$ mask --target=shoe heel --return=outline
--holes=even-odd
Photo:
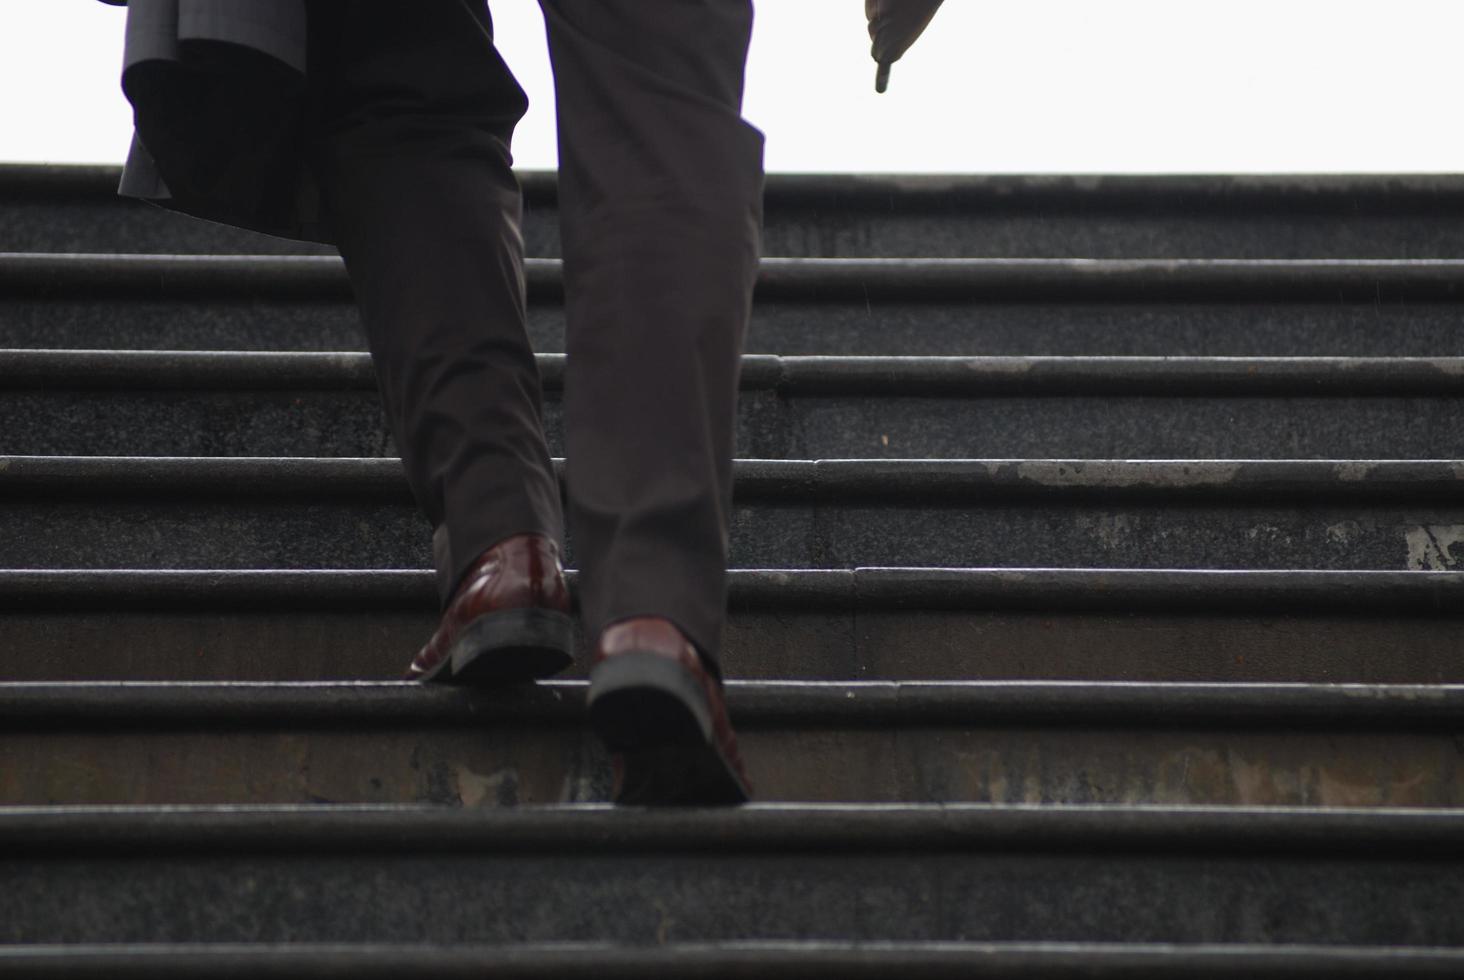
[[[591,725],[608,749],[618,757],[622,767],[614,802],[621,805],[655,806],[680,805],[737,805],[749,801],[750,790],[718,751],[704,691],[695,677],[674,661],[657,654],[630,651],[601,662],[592,672],[588,707]]]
[[[656,745],[705,744],[713,738],[712,721],[703,690],[696,678],[675,661],[659,654],[628,651],[603,661],[591,672],[588,707],[591,725],[612,752],[630,751]]]
[[[525,608],[504,610],[485,615],[468,625],[454,643],[449,655],[453,682],[473,684],[505,684],[543,678],[558,673],[573,663],[574,623],[568,615],[549,609]]]

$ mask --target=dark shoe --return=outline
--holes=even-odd
[[[593,656],[588,703],[591,724],[612,754],[615,769],[614,802],[629,805],[733,805],[746,802],[752,795],[724,702],[720,679],[706,669],[697,651],[675,625],[661,617],[636,617],[613,623],[602,632]]]
[[[434,635],[411,663],[404,679],[489,686],[527,681],[555,674],[572,663],[573,633],[569,594],[554,541],[542,534],[519,534],[504,540],[482,554],[462,580]]]

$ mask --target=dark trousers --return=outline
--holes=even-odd
[[[715,663],[723,625],[738,370],[757,265],[762,193],[762,136],[739,116],[752,15],[750,0],[541,0],[555,79],[560,159],[559,192],[567,320],[565,407],[568,510],[580,575],[580,606],[587,638],[615,619],[638,615],[668,616]],[[482,551],[515,532],[543,532],[563,541],[561,498],[542,431],[540,382],[526,333],[520,190],[510,167],[511,135],[528,102],[495,48],[484,0],[312,0],[310,11],[311,160],[360,308],[389,422],[416,499],[434,527],[434,551],[443,602]]]

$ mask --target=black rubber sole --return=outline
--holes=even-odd
[[[709,710],[698,681],[676,662],[655,653],[626,652],[601,663],[592,671],[588,707],[591,726],[612,753],[620,755],[624,768],[615,804],[638,806],[719,806],[746,803],[751,793],[716,746]]]
[[[503,686],[545,678],[558,673],[573,663],[574,628],[571,616],[551,610],[528,608],[501,611],[487,614],[470,623],[459,635],[435,672],[422,680],[477,686]]]

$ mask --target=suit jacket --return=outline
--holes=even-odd
[[[130,0],[127,15],[122,86],[134,109],[136,127],[118,192],[196,216],[283,237],[331,243],[331,234],[322,219],[319,195],[305,158],[307,27],[305,0]]]
[[[319,192],[305,156],[306,86],[308,43],[306,0],[102,0],[128,7],[122,88],[133,106],[137,125],[118,192],[196,216],[283,237],[333,244],[333,237],[323,217]],[[873,56],[878,65],[876,88],[883,92],[891,66],[925,30],[943,0],[865,0]]]

